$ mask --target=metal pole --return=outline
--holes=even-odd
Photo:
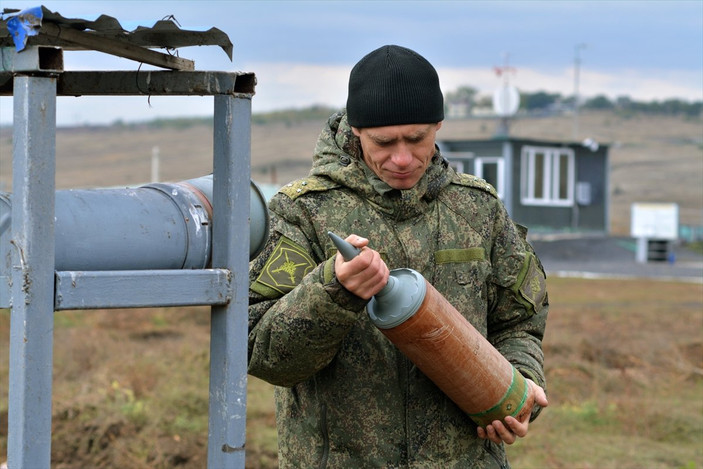
[[[580,50],[585,48],[587,44],[579,44],[575,46],[574,67],[574,104],[573,127],[573,138],[575,141],[578,137],[579,131],[579,89],[580,57]]]
[[[214,212],[212,268],[227,268],[232,274],[232,302],[223,306],[213,306],[211,323],[208,468],[245,468],[245,451],[247,371],[248,303],[248,250],[243,248],[250,245],[249,220],[250,195],[249,191],[251,132],[251,97],[238,97],[227,95],[215,95],[214,119],[213,208]]]
[[[160,181],[159,168],[160,170],[160,150],[158,146],[154,146],[152,149],[151,162],[151,181],[152,183]]]
[[[11,235],[12,269],[12,301],[10,330],[8,467],[33,469],[50,467],[54,298],[54,226],[56,77],[15,76],[14,80],[13,191]]]

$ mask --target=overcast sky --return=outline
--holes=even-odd
[[[502,82],[493,67],[507,64],[516,70],[509,77],[511,83],[523,92],[547,91],[570,95],[574,93],[574,65],[577,53],[580,59],[579,93],[587,98],[602,94],[612,98],[625,95],[637,100],[677,98],[691,101],[703,99],[703,0],[678,1],[338,1],[51,1],[35,2],[0,0],[0,8],[24,9],[40,5],[69,18],[96,19],[101,13],[117,18],[126,30],[149,25],[172,14],[183,29],[206,30],[214,26],[225,32],[235,46],[232,63],[218,46],[182,48],[179,56],[195,61],[196,70],[244,71],[256,73],[258,83],[252,105],[254,112],[322,104],[342,107],[346,99],[346,85],[350,68],[366,53],[384,44],[398,44],[414,49],[436,65],[445,94],[465,85],[476,87],[481,94],[490,95]],[[212,114],[212,98],[136,97],[123,98],[64,97],[58,99],[57,118],[58,125],[99,124],[174,116],[204,116]],[[105,54],[65,51],[64,62],[65,70],[136,70],[140,64]],[[0,125],[12,121],[12,98],[0,98]]]

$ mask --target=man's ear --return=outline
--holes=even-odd
[[[443,122],[444,121],[441,121],[437,123],[436,131],[440,130],[442,126]]]
[[[360,129],[353,126],[351,128],[355,136],[360,137],[361,133]]]

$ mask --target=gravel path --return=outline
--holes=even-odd
[[[636,241],[631,238],[622,238],[602,236],[586,237],[570,237],[552,238],[545,236],[531,236],[530,241],[541,260],[548,274],[554,276],[602,277],[641,277],[678,280],[703,283],[703,255],[694,252],[681,245],[675,245],[673,262],[650,261],[646,263],[636,262]]]

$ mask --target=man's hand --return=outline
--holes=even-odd
[[[524,414],[522,421],[510,416],[505,417],[504,422],[498,420],[494,421],[485,428],[478,427],[478,437],[482,439],[488,439],[498,444],[502,442],[510,445],[514,443],[518,437],[523,437],[527,434],[532,407],[537,404],[545,408],[548,404],[545,391],[531,380],[526,378],[528,386],[528,395],[526,403],[530,407]]]
[[[354,246],[362,250],[356,257],[346,262],[341,254],[338,252],[335,260],[335,270],[337,279],[345,288],[359,297],[368,300],[382,289],[387,283],[389,274],[389,270],[378,252],[367,247],[368,239],[352,234],[345,239]]]

